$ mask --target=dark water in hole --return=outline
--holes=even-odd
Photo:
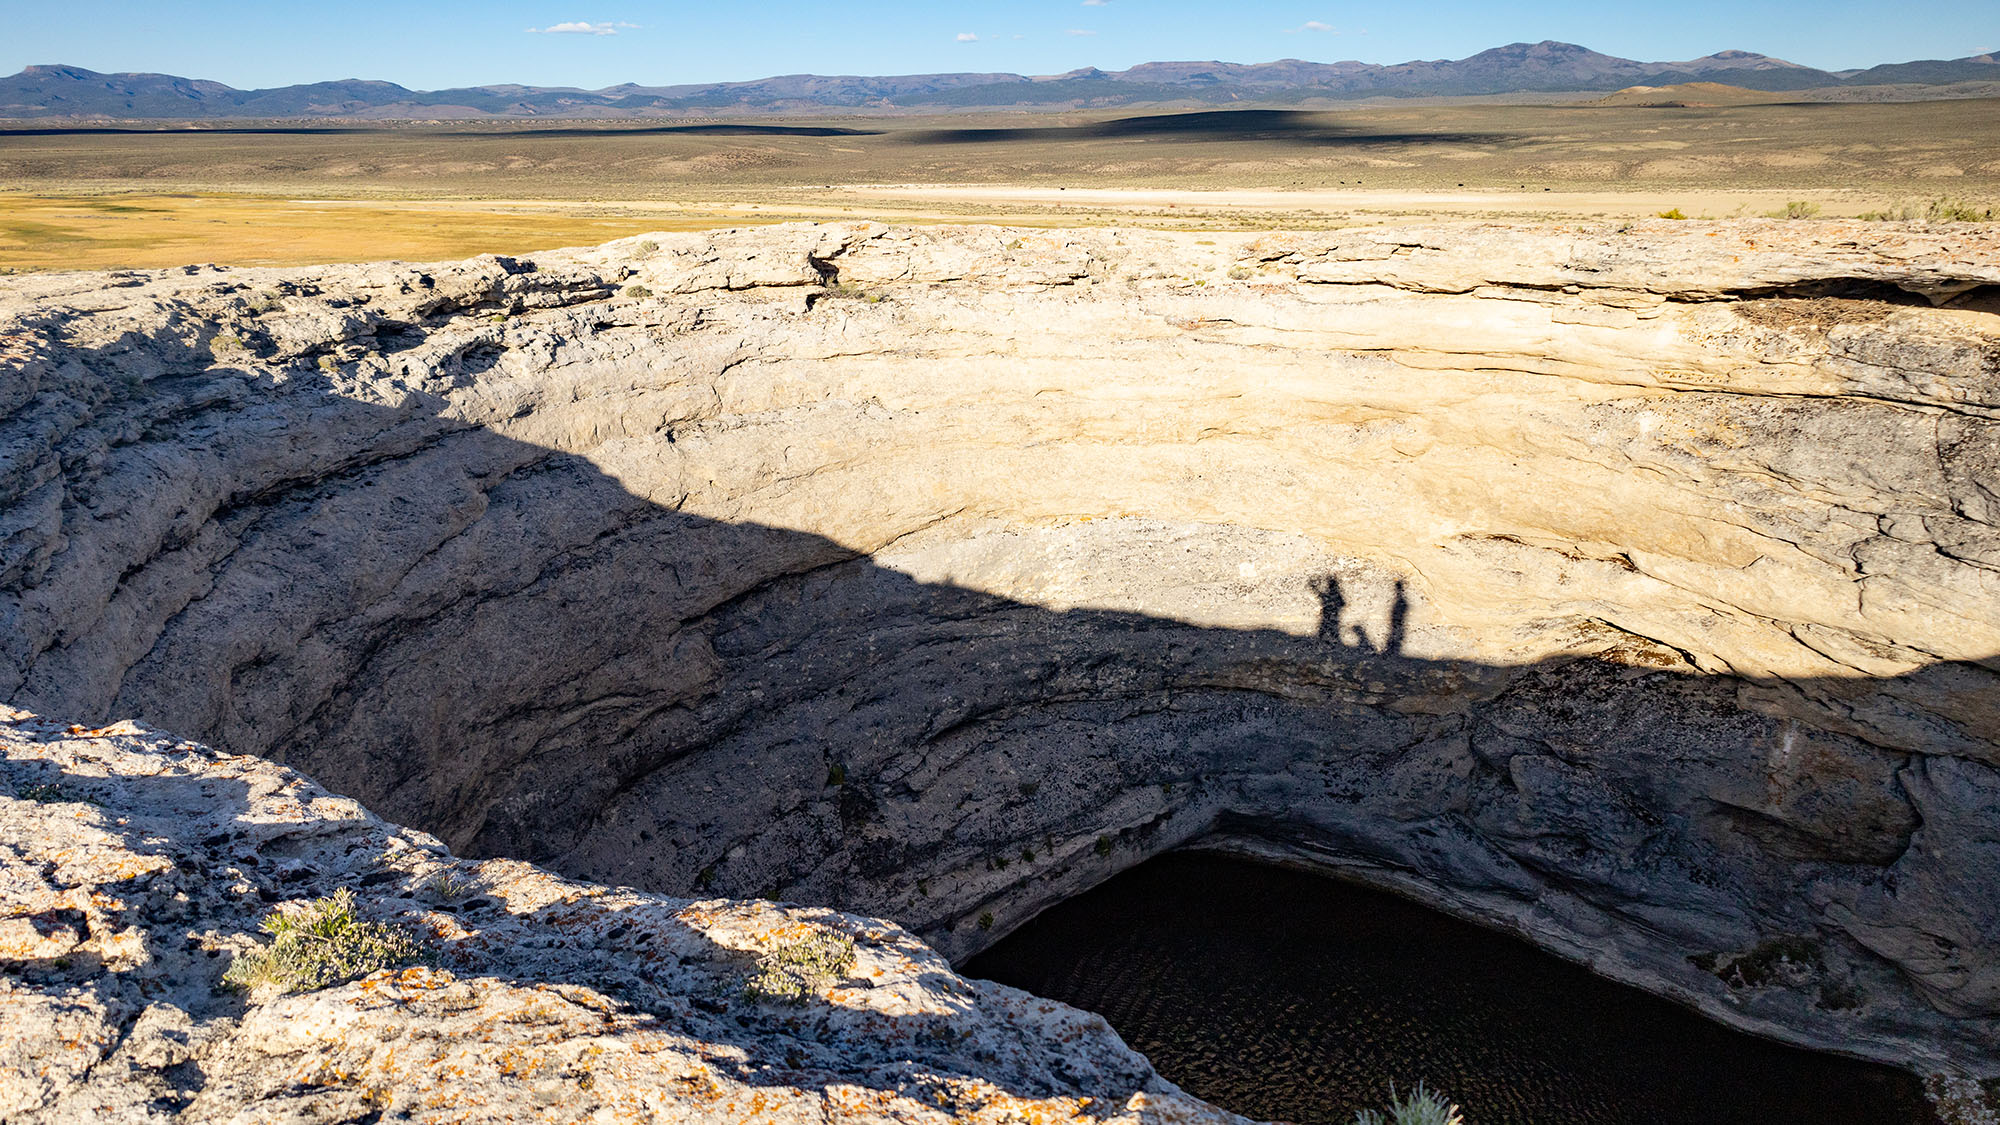
[[[1665,1001],[1607,981],[1526,945],[1383,893],[1247,861],[1203,854],[1157,858],[1045,913],[963,967],[964,971],[1100,1013],[1165,1076],[1196,1096],[1253,1118],[1349,1125],[1356,1110],[1385,1103],[1392,1080],[1402,1090],[1422,1080],[1462,1105],[1468,1125],[1936,1125],[1915,1079],[1901,1071],[1786,1047],[1732,1031]]]

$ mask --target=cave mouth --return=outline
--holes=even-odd
[[[1826,1125],[1936,1125],[1917,1078],[1895,1068],[1794,1048],[1729,1029],[1665,1000],[1606,980],[1516,939],[1463,922],[1392,894],[1214,852],[1176,852],[1156,857],[1053,907],[961,966],[962,971],[1099,1013],[1166,1078],[1213,1104],[1256,1119],[1340,1125],[1420,1081],[1454,1100],[1476,1125],[1592,1125],[1641,1121],[1659,1125],[1727,1125],[1809,1120]]]

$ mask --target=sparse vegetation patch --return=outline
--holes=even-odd
[[[1363,1110],[1355,1116],[1353,1125],[1464,1125],[1464,1119],[1458,1107],[1420,1082],[1412,1093],[1397,1099],[1392,1088],[1392,1099],[1387,1113],[1377,1110]]]
[[[1961,222],[1988,222],[2000,220],[2000,210],[1990,206],[1983,208],[1954,199],[1938,197],[1926,202],[1901,201],[1882,210],[1864,212],[1858,217],[1865,221],[1920,221],[1930,223]]]
[[[881,294],[871,292],[850,283],[838,282],[827,287],[825,293],[826,298],[859,301],[867,303],[879,303],[885,299]]]
[[[781,942],[760,957],[757,971],[744,985],[744,996],[754,1001],[799,1005],[845,978],[855,962],[856,948],[851,938],[830,930],[818,929],[806,936]]]
[[[432,953],[418,937],[395,925],[364,921],[357,916],[354,894],[344,887],[331,896],[311,901],[300,907],[275,913],[264,921],[261,928],[274,939],[270,945],[238,956],[223,977],[225,985],[253,992],[275,990],[281,994],[317,990],[363,977],[377,971],[430,961]]]
[[[432,898],[447,905],[475,897],[483,891],[484,885],[482,881],[455,868],[448,868],[435,874],[425,881],[423,888]]]

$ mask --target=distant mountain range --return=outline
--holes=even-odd
[[[1392,65],[1284,60],[1269,63],[1155,62],[1112,73],[1092,68],[1041,78],[1003,73],[956,73],[881,77],[794,75],[744,82],[667,86],[620,85],[598,90],[502,85],[421,92],[383,81],[345,80],[244,91],[220,83],[159,74],[104,74],[72,66],[33,66],[0,81],[0,117],[151,119],[643,117],[705,113],[796,113],[837,109],[891,111],[1022,107],[1271,104],[1384,95],[1405,97],[1608,91],[1630,86],[1710,82],[1774,92],[1850,87],[2000,81],[2000,59],[1993,54],[1882,65],[1860,70],[1828,72],[1736,49],[1682,62],[1642,62],[1609,56],[1572,44],[1548,41],[1492,48],[1461,60],[1414,61]]]

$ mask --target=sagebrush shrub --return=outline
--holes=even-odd
[[[274,939],[271,944],[237,957],[223,977],[224,984],[249,991],[276,989],[282,993],[305,992],[340,984],[378,971],[431,960],[424,942],[398,926],[364,921],[357,916],[355,897],[346,887],[331,896],[306,903],[303,907],[275,913],[264,920],[260,928]]]
[[[816,994],[845,978],[855,962],[856,950],[854,942],[847,936],[821,928],[808,936],[782,942],[759,957],[758,970],[744,985],[744,994],[752,1000],[800,1005]]]

